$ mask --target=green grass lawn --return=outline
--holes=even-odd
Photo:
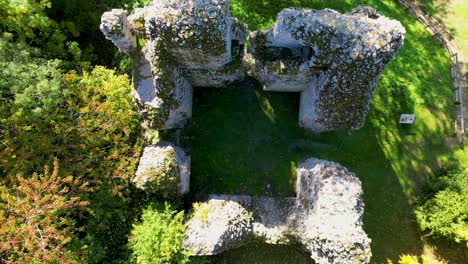
[[[287,196],[294,195],[295,167],[298,162],[312,156],[341,163],[357,174],[363,184],[365,208],[364,229],[372,240],[373,263],[386,263],[387,257],[395,261],[402,254],[424,254],[429,246],[433,247],[432,253],[438,258],[448,260],[452,263],[463,263],[463,259],[468,259],[468,253],[462,248],[437,242],[429,243],[419,232],[413,217],[411,205],[424,186],[427,175],[455,166],[457,160],[467,160],[465,151],[450,151],[444,143],[447,136],[452,134],[453,107],[448,56],[416,20],[407,13],[394,1],[387,0],[381,1],[337,0],[328,1],[302,0],[231,0],[232,15],[239,18],[248,24],[250,30],[265,28],[274,21],[276,14],[283,8],[291,6],[308,7],[317,9],[330,8],[345,12],[359,5],[370,5],[387,16],[401,21],[408,32],[402,49],[388,66],[379,81],[365,127],[350,134],[344,131],[314,135],[298,127],[299,94],[264,92],[256,81],[250,79],[222,89],[195,88],[192,126],[189,132],[192,161],[191,192],[196,200],[210,193],[221,193]],[[251,256],[250,263],[286,263],[281,259],[291,259],[293,263],[303,263],[301,255],[291,247],[283,249],[281,254],[259,254],[260,248],[246,247],[216,257],[218,263],[238,263],[239,256]],[[401,113],[415,113],[417,117],[414,126],[402,127],[397,123]],[[268,246],[263,246],[265,252],[271,251]]]
[[[255,80],[249,79],[248,81],[237,83],[229,87],[221,89],[195,88],[193,126],[190,135],[193,148],[192,155],[192,170],[195,175],[199,175],[192,182],[192,190],[196,190],[202,193],[210,193],[214,192],[236,194],[265,195],[295,196],[293,187],[295,180],[294,169],[297,162],[317,153],[317,149],[325,150],[331,146],[316,143],[315,137],[298,127],[296,118],[298,112],[299,94],[295,93],[285,94],[264,92]]]
[[[419,2],[421,2],[425,10],[444,24],[454,35],[462,50],[464,56],[462,58],[466,65],[468,62],[468,21],[467,23],[468,15],[468,1],[464,0],[424,0]]]

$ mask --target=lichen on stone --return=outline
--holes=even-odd
[[[221,87],[245,77],[247,73],[260,81],[266,91],[302,92],[298,125],[316,132],[322,132],[342,129],[349,130],[357,129],[363,126],[377,80],[385,66],[401,47],[405,31],[398,21],[388,19],[369,7],[357,7],[345,15],[329,9],[319,10],[296,8],[286,8],[279,13],[275,24],[269,30],[251,32],[248,52],[244,53],[244,46],[249,35],[248,28],[239,20],[229,16],[228,0],[159,0],[142,9],[138,9],[127,19],[124,10],[114,10],[103,15],[102,31],[111,41],[130,55],[137,45],[137,51],[133,59],[139,66],[134,75],[137,85],[136,98],[145,123],[156,129],[182,128],[191,116],[192,86]],[[140,73],[147,67],[151,68],[152,81]],[[141,64],[142,58],[147,60]]]
[[[136,46],[136,41],[135,36],[131,33],[129,24],[126,16],[126,12],[121,9],[113,9],[112,11],[104,13],[101,18],[101,22],[100,29],[104,34],[106,38],[110,40],[122,51],[131,56]]]
[[[142,155],[133,181],[137,187],[151,194],[155,194],[167,198],[174,198],[179,196],[188,192],[188,179],[190,164],[190,158],[185,155],[183,150],[167,142],[161,142],[156,145],[152,145],[145,147]]]

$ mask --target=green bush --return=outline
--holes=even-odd
[[[41,53],[39,49],[30,47],[22,43],[13,42],[13,34],[5,33],[0,40],[0,140],[4,144],[0,144],[0,159],[3,163],[0,167],[0,178],[7,173],[13,175],[18,173],[27,174],[42,170],[43,166],[53,162],[52,151],[56,138],[52,137],[55,125],[62,123],[65,114],[62,108],[68,92],[60,87],[61,77],[58,60],[48,60],[40,58]]]
[[[0,179],[4,181],[7,189],[13,188],[9,175],[21,175],[27,178],[36,171],[41,171],[44,165],[50,164],[56,159],[60,160],[61,168],[59,176],[71,175],[76,178],[83,178],[92,186],[87,192],[79,194],[89,203],[89,213],[73,215],[78,224],[75,232],[80,234],[81,241],[73,246],[85,254],[86,262],[97,262],[125,258],[124,251],[133,219],[138,213],[138,202],[131,191],[130,180],[133,176],[141,148],[138,140],[139,132],[139,116],[132,101],[130,93],[131,85],[127,76],[118,75],[112,70],[97,66],[90,72],[79,74],[72,72],[63,75],[60,70],[58,61],[40,58],[40,50],[11,40],[12,36],[8,34],[0,40],[0,120]]]
[[[131,188],[130,181],[134,174],[141,148],[138,142],[139,130],[139,116],[132,101],[130,93],[131,86],[127,76],[117,75],[115,71],[106,69],[102,67],[95,67],[92,72],[86,72],[82,75],[71,72],[62,77],[62,87],[70,92],[66,105],[67,115],[67,122],[59,135],[63,141],[57,146],[55,151],[61,154],[63,160],[67,161],[67,169],[76,174],[81,175],[90,181],[93,185],[92,191],[86,194],[86,200],[90,202],[90,215],[77,217],[83,224],[86,236],[81,242],[85,245],[85,258],[87,263],[109,262],[127,258],[125,248],[133,219],[138,213],[138,200]]]
[[[432,181],[431,180],[432,194],[422,199],[420,204],[415,211],[417,220],[422,230],[427,231],[428,235],[436,237],[444,237],[459,243],[464,243],[468,248],[468,169],[461,171],[453,171]]]
[[[188,263],[188,256],[182,247],[182,243],[185,229],[183,223],[184,213],[175,211],[167,202],[165,205],[153,204],[143,211],[141,222],[135,225],[131,237],[129,241],[129,245],[133,252],[133,255],[137,263],[141,264],[160,263]]]
[[[70,175],[74,179],[81,178],[89,183],[90,189],[74,193],[87,203],[85,212],[69,213],[70,221],[75,224],[75,228],[66,230],[77,240],[66,241],[59,247],[51,246],[54,255],[61,256],[68,252],[78,252],[82,262],[91,263],[105,263],[122,261],[128,258],[126,247],[133,219],[139,214],[139,193],[132,188],[129,179],[133,176],[141,149],[139,142],[139,117],[130,95],[131,83],[128,77],[102,67],[89,67],[90,63],[103,62],[105,47],[110,47],[110,57],[114,57],[115,49],[112,43],[104,39],[99,29],[99,23],[102,12],[120,6],[134,7],[140,0],[70,1],[38,0],[0,0],[0,101],[0,178],[3,192],[13,192],[16,188],[13,176],[31,179],[34,172],[41,171],[46,164],[50,164],[56,159],[60,161],[59,178]],[[81,69],[64,75],[65,69]],[[47,223],[43,229],[50,230],[55,227]],[[4,255],[0,251],[0,263]],[[99,47],[98,54],[93,47]]]
[[[22,41],[26,41],[35,46],[43,48],[48,54],[57,55],[62,55],[64,52],[64,44],[66,37],[60,28],[59,24],[48,16],[45,12],[52,7],[51,0],[24,0],[20,1],[16,0],[0,0],[0,32],[9,32],[14,34],[17,40]]]
[[[139,132],[139,117],[130,95],[130,80],[125,76],[116,75],[113,70],[97,67],[91,72],[85,72],[82,76],[72,72],[61,76],[57,61],[44,60],[35,56],[38,51],[25,45],[0,39],[0,98],[3,102],[0,106],[0,141],[0,157],[3,163],[0,175],[11,174],[28,174],[40,170],[46,164],[50,164],[56,158],[61,161],[63,174],[80,176],[99,181],[117,176],[128,179],[134,168],[131,161],[139,155],[139,148],[134,149]]]
[[[102,14],[115,8],[121,8],[130,11],[137,7],[141,7],[149,3],[150,0],[69,0],[65,1],[61,0],[51,0],[51,8],[47,10],[49,18],[57,22],[61,29],[67,37],[67,41],[74,41],[79,44],[79,48],[82,50],[81,59],[89,62],[93,64],[104,65],[108,67],[118,67],[125,62],[127,56],[121,52],[117,52],[117,48],[109,41],[104,36],[99,28]],[[68,56],[71,60],[76,56]]]

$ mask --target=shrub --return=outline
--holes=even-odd
[[[158,263],[188,263],[188,256],[182,247],[182,243],[185,229],[183,223],[184,212],[178,212],[173,209],[171,205],[166,202],[164,206],[154,204],[145,209],[141,218],[141,222],[135,225],[131,237],[129,241],[129,245],[132,250],[137,263],[141,264]]]
[[[60,88],[61,73],[58,67],[60,62],[56,60],[47,60],[40,58],[40,50],[23,44],[12,41],[12,34],[5,33],[0,40],[0,143],[0,159],[2,163],[0,167],[0,177],[6,174],[15,175],[19,173],[29,175],[36,171],[40,171],[45,164],[50,164],[54,161],[51,157],[56,140],[53,136],[55,125],[63,123],[64,113],[62,106],[65,101],[67,91]]]
[[[85,259],[87,263],[94,263],[116,261],[127,257],[125,248],[133,219],[138,213],[138,202],[130,186],[130,180],[134,174],[141,147],[138,141],[139,131],[139,116],[132,101],[130,93],[131,85],[127,76],[117,75],[114,71],[100,67],[95,67],[93,71],[84,73],[80,75],[73,72],[64,75],[62,79],[62,87],[69,91],[66,107],[67,113],[67,123],[63,124],[62,129],[56,131],[56,136],[62,140],[55,150],[67,164],[67,169],[75,174],[83,176],[93,184],[93,189],[86,196],[86,200],[90,202],[90,215],[77,216],[85,231],[86,237],[81,241],[85,246]]]
[[[0,263],[49,263],[54,262],[67,263],[77,259],[77,255],[67,249],[68,244],[76,238],[74,234],[74,221],[67,215],[71,208],[84,207],[88,204],[80,199],[76,194],[85,189],[86,185],[70,177],[58,178],[58,164],[56,160],[52,174],[46,166],[44,174],[40,175],[35,173],[30,178],[16,177],[11,177],[13,182],[10,188],[0,184]]]
[[[463,171],[453,171],[441,177],[435,179],[430,182],[432,191],[430,195],[421,199],[420,205],[416,208],[415,212],[418,223],[421,229],[427,232],[429,236],[440,237],[444,237],[459,243],[464,243],[468,248],[468,168]]]
[[[138,210],[136,199],[131,198],[130,180],[134,174],[141,147],[138,140],[139,132],[139,116],[132,101],[130,81],[127,76],[116,75],[114,71],[97,66],[90,72],[86,72],[81,75],[73,72],[62,75],[53,61],[37,58],[37,50],[22,44],[0,39],[0,135],[0,177],[5,183],[7,189],[11,187],[9,175],[20,175],[26,179],[35,171],[42,169],[44,165],[52,163],[54,159],[60,160],[61,168],[59,176],[71,175],[75,178],[84,178],[91,186],[87,193],[81,193],[82,199],[89,202],[89,213],[73,215],[78,225],[75,231],[82,238],[77,248],[82,248],[87,262],[97,262],[112,259],[125,258],[123,250],[127,243],[132,221]]]
[[[44,49],[46,51],[55,55],[61,55],[64,51],[64,43],[67,37],[62,32],[58,23],[51,19],[49,17],[45,12],[52,7],[51,0],[13,0],[0,0],[0,32],[12,32],[19,41],[26,41]]]

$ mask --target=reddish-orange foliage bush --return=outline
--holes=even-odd
[[[55,160],[52,174],[46,166],[45,171],[42,175],[34,173],[30,178],[17,177],[12,180],[10,189],[0,185],[0,263],[29,263],[33,262],[44,263],[49,263],[53,262],[64,263],[74,262],[76,255],[66,247],[74,238],[74,223],[69,216],[70,210],[85,208],[87,203],[79,199],[78,194],[86,189],[86,185],[71,177],[58,177],[58,162]]]

